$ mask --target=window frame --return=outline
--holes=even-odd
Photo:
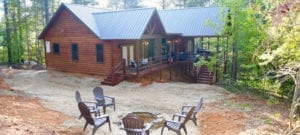
[[[96,62],[99,63],[104,63],[104,48],[102,43],[98,43],[97,45],[96,43]],[[98,46],[102,48],[102,49],[101,53],[99,50],[98,52]]]
[[[53,46],[52,45],[53,55],[59,55],[60,53],[60,48],[59,43],[54,43],[52,44]]]
[[[78,43],[72,43],[71,48],[71,53],[72,61],[79,61],[79,52],[78,54],[79,50],[78,47]],[[74,54],[74,48],[76,46],[77,50]],[[77,55],[74,55],[75,54]],[[76,56],[76,57],[75,58],[75,56]]]

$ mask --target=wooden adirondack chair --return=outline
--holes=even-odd
[[[91,115],[90,111],[88,107],[85,103],[82,102],[78,103],[78,107],[80,111],[82,116],[85,118],[86,122],[84,126],[83,132],[86,128],[89,123],[90,125],[94,126],[93,130],[92,135],[94,135],[97,129],[106,123],[108,123],[110,132],[111,130],[111,126],[109,116],[107,115],[98,116],[93,118]]]
[[[164,127],[167,127],[168,129],[173,131],[177,133],[177,135],[181,135],[181,134],[180,130],[183,129],[185,133],[186,134],[187,134],[187,130],[185,125],[192,115],[195,108],[196,107],[192,107],[188,112],[186,116],[184,121],[183,122],[179,122],[171,121],[166,120],[163,127],[162,126],[161,135],[163,135]]]
[[[95,99],[97,102],[97,106],[102,106],[103,108],[103,113],[106,113],[106,107],[109,106],[113,106],[114,108],[114,112],[115,110],[115,98],[110,96],[104,96],[103,90],[102,88],[97,86],[97,87],[94,88],[93,91],[95,98]],[[109,99],[111,100],[106,100]]]
[[[132,113],[127,114],[122,120],[123,122],[123,127],[127,134],[128,135],[149,135],[149,129],[150,129],[152,125],[150,124],[149,124],[145,126],[144,124],[144,120],[139,117],[136,115]]]
[[[97,115],[98,116],[100,116],[100,111],[97,107],[97,103],[95,102],[86,101],[82,101],[81,95],[79,91],[76,91],[75,94],[75,99],[76,97],[77,104],[81,102],[82,102],[87,105],[90,111],[90,113],[94,113],[96,118]],[[79,117],[79,120],[82,116],[81,114]]]
[[[196,126],[197,126],[197,117],[198,111],[199,113],[202,107],[203,101],[203,97],[201,97],[197,105],[195,106],[184,105],[179,113],[175,113],[173,116],[172,120],[174,120],[175,117],[178,117],[178,121],[182,120],[181,119],[181,117],[186,117],[188,109],[192,107],[195,107],[194,113],[193,111],[191,118],[190,116],[190,121],[191,119]]]

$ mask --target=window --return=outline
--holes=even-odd
[[[58,43],[54,43],[53,46],[53,54],[57,55],[57,53],[58,55],[60,51],[59,50],[59,44]]]
[[[74,61],[78,61],[79,60],[78,53],[78,47],[77,43],[73,43],[75,44],[72,44],[72,60]]]
[[[96,47],[96,58],[97,62],[104,62],[103,53],[103,45],[101,44],[97,44]]]

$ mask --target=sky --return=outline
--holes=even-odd
[[[161,0],[143,0],[142,5],[146,6],[147,7],[153,7],[162,8],[157,4],[159,4]],[[100,5],[101,8],[106,8],[108,3],[108,0],[97,0]],[[4,13],[3,10],[3,4],[4,3],[0,2],[0,18],[2,18]],[[71,3],[72,0],[61,0],[61,2],[66,3]],[[25,1],[29,4],[30,4],[30,1],[28,0]]]
[[[149,7],[155,7],[159,8],[159,7],[158,3],[162,0],[143,0],[142,3],[144,6]],[[97,0],[100,6],[100,7],[105,8],[107,6],[108,2],[108,0]],[[66,3],[71,3],[72,0],[61,0],[61,2]]]

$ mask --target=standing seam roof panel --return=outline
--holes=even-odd
[[[220,28],[224,25],[224,24],[221,19],[221,8],[219,7],[209,7],[205,8],[195,8],[185,9],[169,10],[165,10],[158,12],[161,17],[162,22],[165,28],[167,33],[182,33],[182,36],[213,36],[218,35],[221,30]],[[211,26],[207,24],[208,22],[213,23],[218,27]]]
[[[139,9],[127,10],[123,11],[109,12],[93,14],[95,20],[97,25],[99,34],[102,39],[140,39],[143,34],[145,29],[155,10],[155,8],[149,8],[147,9]]]

